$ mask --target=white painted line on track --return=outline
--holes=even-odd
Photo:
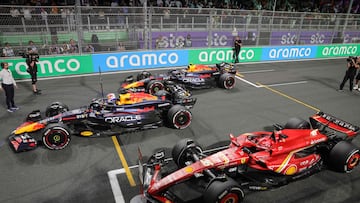
[[[241,74],[246,74],[257,73],[272,72],[276,70],[272,69],[265,69],[267,70],[263,70],[251,71],[244,71],[238,72]]]
[[[306,81],[296,81],[298,82],[294,82],[280,83],[267,85],[265,85],[270,87],[281,86],[289,85],[304,84],[308,82]],[[253,83],[238,76],[234,76],[238,79],[254,87],[258,88],[262,88],[262,86],[257,85]]]
[[[121,168],[123,169],[118,169],[110,171],[107,172],[114,197],[115,202],[118,203],[125,203],[123,195],[121,190],[120,185],[118,181],[117,176],[119,174],[125,173],[125,169]]]
[[[308,82],[306,81],[299,81],[297,82],[280,83],[276,84],[265,85],[270,87],[281,86],[290,85],[303,84]]]
[[[236,76],[234,77],[248,84],[257,88],[262,87],[260,86],[259,86],[253,83],[238,76]]]

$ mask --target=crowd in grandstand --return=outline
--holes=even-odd
[[[301,0],[303,1],[295,0],[147,0],[147,6],[168,7],[197,8],[229,8],[233,9],[256,10],[266,9],[267,10],[296,11],[301,12],[305,11],[309,12],[342,13],[347,13],[351,0]],[[59,6],[74,5],[76,0],[6,0],[2,0],[0,4],[5,5],[19,5],[42,6]],[[79,0],[83,6],[143,6],[145,0]],[[350,11],[352,13],[360,13],[360,0],[352,0],[353,2]],[[276,7],[273,6],[276,1]]]

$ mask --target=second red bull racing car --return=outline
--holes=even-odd
[[[359,127],[322,112],[319,112],[309,118],[310,122],[297,118],[292,118],[284,125],[274,124],[274,131],[259,131],[241,134],[237,137],[230,135],[230,144],[226,147],[204,151],[193,139],[181,139],[172,149],[172,158],[165,158],[164,151],[160,151],[149,158],[146,164],[139,162],[139,174],[142,185],[142,193],[132,199],[130,203],[151,202],[173,203],[177,202],[236,203],[244,201],[246,190],[264,190],[285,185],[292,181],[307,177],[322,170],[327,169],[345,173],[353,171],[360,161],[359,147],[350,142],[359,134]],[[142,160],[141,152],[139,160]]]
[[[119,92],[126,90],[137,91],[143,91],[152,94],[167,87],[168,87],[168,82],[171,81],[172,86],[176,86],[177,89],[183,89],[183,91],[189,91],[186,89],[202,89],[214,87],[218,86],[225,89],[232,89],[235,85],[236,79],[235,81],[236,70],[232,64],[222,62],[214,66],[202,65],[198,65],[190,64],[187,69],[181,69],[171,70],[164,74],[160,74],[154,77],[150,72],[146,71],[142,71],[137,75],[136,79],[132,76],[130,76],[123,81],[119,90]]]
[[[178,101],[184,105],[177,104],[162,95],[156,96],[141,92],[132,93],[128,92],[118,96],[113,93],[108,94],[106,98],[94,99],[89,106],[85,106],[78,109],[69,110],[68,106],[60,102],[54,102],[46,108],[45,115],[45,119],[39,109],[30,113],[22,124],[13,131],[9,137],[10,144],[15,152],[27,151],[36,148],[39,144],[43,144],[47,148],[53,150],[58,150],[63,149],[69,144],[72,135],[77,135],[89,137],[106,136],[118,135],[124,133],[157,128],[164,125],[177,129],[186,129],[191,123],[192,119],[192,115],[189,110],[196,102]]]

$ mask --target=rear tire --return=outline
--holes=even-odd
[[[69,107],[66,105],[60,102],[54,102],[50,104],[46,109],[45,116],[48,117],[54,116],[64,112],[69,111]]]
[[[164,89],[164,84],[162,82],[155,80],[151,80],[147,85],[146,89],[149,94],[155,95],[155,93],[159,91]]]
[[[305,120],[300,118],[294,117],[295,118],[290,118],[286,124],[285,124],[284,128],[287,129],[311,129],[310,123]]]
[[[235,85],[236,81],[234,76],[233,75],[228,73],[225,73],[221,75],[219,79],[219,86],[222,88],[228,89],[232,89]]]
[[[184,129],[188,127],[191,124],[192,116],[191,112],[183,106],[179,105],[175,105],[171,107],[168,112],[168,120],[170,125],[171,123],[172,127],[173,127],[177,129]]]
[[[331,149],[328,159],[328,164],[330,168],[334,170],[339,172],[348,173],[352,171],[359,163],[360,159],[360,153],[358,147],[351,143],[344,141],[342,141],[338,143]]]
[[[69,143],[71,139],[70,131],[68,127],[66,125],[59,123],[55,123],[49,125],[44,129],[42,139],[43,143],[45,147],[51,150],[60,150],[65,148]]]
[[[243,201],[244,197],[244,193],[242,189],[239,184],[234,181],[233,179],[228,178],[224,181],[220,180],[216,180],[212,181],[206,189],[203,196],[204,200],[204,202],[209,203],[238,203]]]
[[[143,71],[137,75],[137,81],[138,81],[151,77],[151,73],[147,71]]]
[[[186,166],[186,162],[189,161],[191,161],[191,157],[189,157],[190,153],[197,153],[201,154],[202,153],[202,149],[201,148],[194,140],[187,138],[188,139],[183,139],[178,142],[177,143],[173,148],[172,151],[172,157],[175,163],[177,164],[178,168],[182,168]]]

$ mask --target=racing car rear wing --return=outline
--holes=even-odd
[[[330,133],[341,133],[344,135],[340,136],[346,139],[346,137],[354,137],[359,133],[360,129],[360,127],[340,119],[330,114],[322,112],[317,112],[317,113],[309,118],[311,125],[314,129],[325,129],[325,128],[333,130],[334,131]]]

